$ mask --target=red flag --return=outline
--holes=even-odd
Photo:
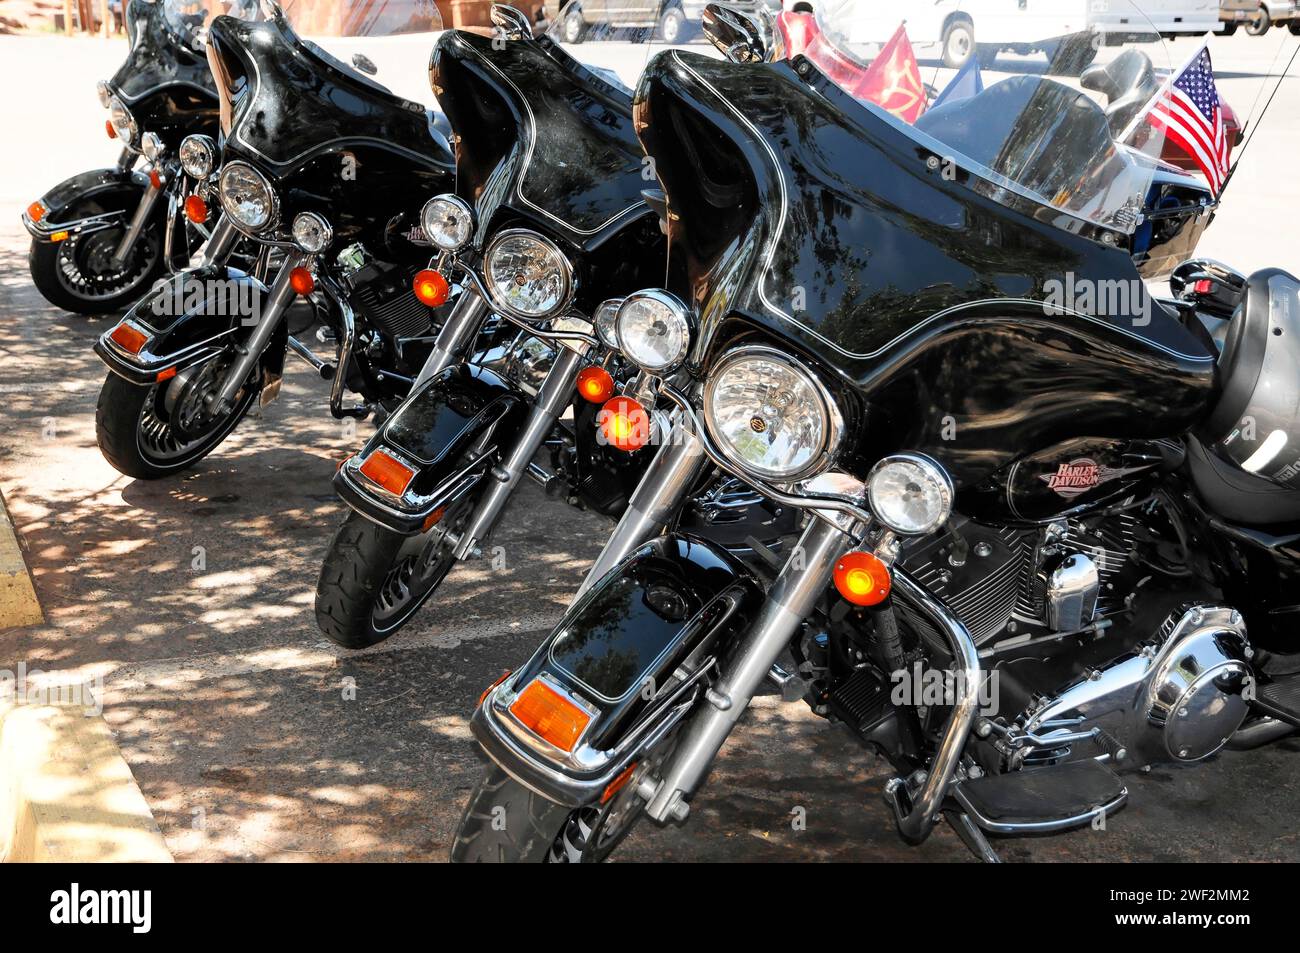
[[[856,89],[851,91],[857,96],[875,103],[906,122],[913,123],[925,112],[928,103],[918,64],[906,34],[904,25],[900,24],[898,29],[866,71]]]

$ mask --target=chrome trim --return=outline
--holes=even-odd
[[[747,345],[732,350],[723,355],[709,373],[702,399],[704,421],[713,442],[730,461],[733,467],[764,480],[778,480],[784,482],[796,482],[820,473],[829,466],[842,440],[844,423],[842,415],[829,390],[819,377],[791,355],[767,345]],[[712,419],[712,398],[720,379],[727,369],[746,360],[760,358],[784,364],[809,381],[821,403],[827,430],[822,443],[808,463],[791,472],[763,472],[744,461],[734,458],[723,440],[711,436],[715,429]]]
[[[123,265],[147,224],[155,206],[163,193],[163,188],[154,186],[151,181],[145,188],[133,217],[112,258],[112,263],[119,268]],[[173,224],[169,221],[166,226],[169,230]]]
[[[1009,834],[1047,833],[1065,830],[1090,824],[1095,818],[1110,816],[1126,802],[1128,795],[1127,787],[1122,787],[1119,794],[1111,801],[1103,805],[1099,805],[1081,814],[1055,820],[1020,824],[991,821],[980,814],[967,797],[959,783],[954,786],[952,793],[955,800],[960,804],[967,815],[982,829],[994,833]]]
[[[316,278],[316,282],[338,307],[343,334],[339,342],[337,366],[331,383],[330,400],[331,415],[338,419],[347,418],[362,419],[368,415],[369,409],[362,404],[345,407],[343,403],[347,377],[356,337],[355,315],[346,295],[323,270]],[[287,259],[284,268],[291,271],[293,266]]]
[[[572,263],[556,243],[536,231],[525,228],[508,228],[497,232],[487,244],[482,257],[483,278],[482,283],[493,306],[500,312],[518,317],[524,320],[538,320],[552,317],[565,311],[571,302],[575,292],[575,286]],[[494,252],[503,241],[520,236],[525,236],[553,249],[562,264],[561,273],[564,283],[564,292],[556,306],[544,312],[536,313],[523,312],[499,300],[493,293],[490,277],[491,261]]]
[[[892,530],[903,535],[916,536],[927,535],[939,529],[947,520],[951,514],[955,495],[955,489],[951,478],[946,470],[939,462],[924,454],[913,452],[888,455],[878,461],[869,471],[866,482],[867,499],[878,519]],[[923,469],[940,484],[944,511],[941,518],[928,524],[920,530],[906,530],[891,524],[881,516],[872,499],[872,485],[876,476],[889,465],[898,463],[909,463]]]

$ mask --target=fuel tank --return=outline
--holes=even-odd
[[[1006,509],[1036,520],[1073,507],[1075,501],[1054,491],[1095,463],[1097,485],[1114,487],[1130,443],[1178,436],[1205,416],[1216,394],[1215,355],[1147,292],[1120,231],[1037,202],[961,166],[936,143],[877,108],[846,95],[803,57],[777,64],[734,64],[673,50],[652,61],[638,87],[634,111],[642,143],[653,158],[672,211],[670,276],[698,309],[701,331],[689,358],[704,374],[721,355],[740,343],[772,343],[798,355],[827,381],[846,419],[839,465],[862,477],[876,458],[905,449],[927,453],[946,465],[959,491],[1000,489]],[[1102,152],[1111,147],[1102,117],[1094,146]],[[1074,96],[1066,88],[1043,87],[1045,98]]]

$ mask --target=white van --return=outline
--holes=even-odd
[[[1136,4],[1130,0],[1119,0],[1113,3],[1108,0],[1090,0],[1089,26],[1094,32],[1120,40],[1125,37],[1150,35],[1152,29],[1167,37],[1180,36],[1198,36],[1217,30],[1219,26],[1219,0],[1141,0]],[[1134,5],[1140,9],[1142,15],[1134,16]]]

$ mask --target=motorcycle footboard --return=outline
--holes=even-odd
[[[527,398],[513,385],[490,370],[473,364],[460,364],[449,368],[414,391],[375,433],[362,450],[344,462],[334,477],[334,489],[348,506],[375,523],[407,536],[423,532],[438,514],[481,480],[491,478],[492,468],[516,438],[527,416]],[[404,485],[396,483],[376,468],[381,464],[388,474],[410,474]]]
[[[470,726],[486,755],[517,781],[557,804],[576,807],[595,801],[644,755],[667,737],[698,702],[707,678],[716,673],[717,658],[762,604],[763,594],[746,570],[722,548],[695,537],[675,535],[651,541],[619,564],[582,596],[524,667],[489,690],[474,713]],[[561,717],[544,723],[536,715],[549,705]]]

